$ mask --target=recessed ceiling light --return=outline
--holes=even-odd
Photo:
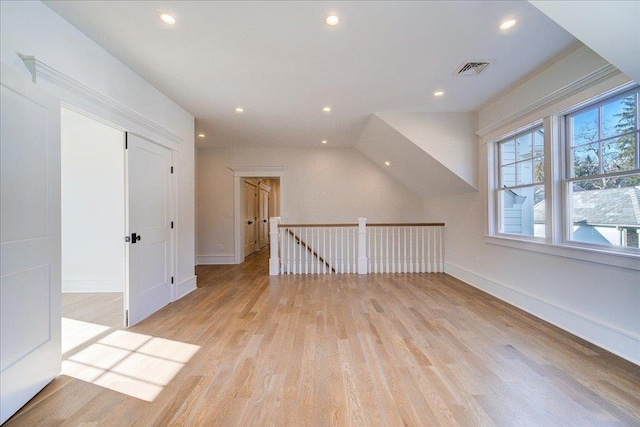
[[[325,140],[320,141],[323,143],[321,144],[327,144],[327,142],[329,141]]]
[[[161,14],[160,17],[161,20],[166,24],[170,25],[174,25],[175,23],[176,22],[174,17],[168,14]]]
[[[323,108],[322,111],[325,112],[329,112],[331,111],[331,107],[327,106]]]
[[[335,26],[340,22],[340,18],[336,15],[334,14],[328,15],[325,21],[327,25],[331,26]]]
[[[206,135],[203,133],[199,133],[198,136],[200,138],[204,138]]]
[[[437,97],[443,96],[444,95],[444,91],[435,91],[433,95]]]
[[[508,19],[501,24],[500,27],[501,30],[506,30],[511,28],[515,25],[517,21],[514,19]]]
[[[245,110],[241,107],[236,107],[235,110],[235,112],[239,113],[243,113],[244,111]]]
[[[386,161],[384,162],[386,166],[390,166],[392,164],[388,161]]]

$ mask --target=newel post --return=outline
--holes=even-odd
[[[358,218],[358,259],[357,270],[358,274],[368,274],[368,263],[366,249],[366,243],[367,235],[366,224],[367,218]]]
[[[280,269],[279,249],[278,244],[278,235],[279,231],[278,226],[280,223],[280,217],[271,217],[269,221],[270,223],[270,249],[269,272],[270,275],[279,275]]]

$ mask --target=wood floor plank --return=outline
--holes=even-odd
[[[417,425],[437,426],[594,425],[640,426],[640,367],[626,361],[445,274],[309,275],[268,277],[268,250],[253,254],[241,265],[197,267],[198,289],[126,331],[122,327],[122,295],[74,294],[63,297],[63,316],[97,329],[93,337],[72,347],[63,356],[76,367],[57,378],[7,422],[6,426],[57,425],[133,426],[268,425],[313,426],[369,425],[374,426]],[[80,340],[85,332],[81,330],[71,337]]]

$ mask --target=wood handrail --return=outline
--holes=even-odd
[[[306,242],[296,235],[293,231],[289,229],[288,232],[297,242],[299,244],[300,244],[310,252],[321,262],[325,264],[329,269],[330,267],[331,272],[335,273],[336,271],[334,267],[333,267],[321,256],[318,253],[308,246]]]
[[[374,227],[380,227],[403,226],[410,226],[414,227],[419,226],[427,226],[432,227],[441,226],[445,226],[445,223],[366,223],[367,227],[371,226]]]
[[[324,227],[328,228],[333,227],[358,227],[358,224],[278,224],[278,228],[301,228],[305,227],[310,228],[317,228]],[[421,226],[437,227],[438,226],[445,226],[445,223],[367,223],[366,226],[377,227],[389,227],[410,226],[414,227]]]
[[[328,227],[326,228],[333,227],[358,227],[357,223],[354,224],[278,224],[279,229],[280,228],[300,228],[304,227],[313,228]]]

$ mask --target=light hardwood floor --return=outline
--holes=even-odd
[[[83,381],[62,374],[9,421],[6,426],[29,425],[293,425],[371,425],[378,426],[419,425],[577,426],[640,425],[640,368],[444,274],[401,274],[268,277],[266,249],[239,266],[201,266],[197,268],[199,289],[125,332],[111,325],[91,341],[66,355],[82,362],[93,360],[102,370],[99,377]],[[76,359],[94,344],[113,349],[114,333],[148,341],[141,347],[118,346],[139,357],[153,353],[155,362],[140,365],[157,393],[143,395],[147,400],[125,394],[127,381],[102,382],[113,389],[98,385],[104,376],[124,373],[133,379],[145,377],[120,365],[128,363],[117,358]],[[145,349],[151,341],[158,344],[156,353]],[[172,362],[169,368],[158,367],[161,361]]]

